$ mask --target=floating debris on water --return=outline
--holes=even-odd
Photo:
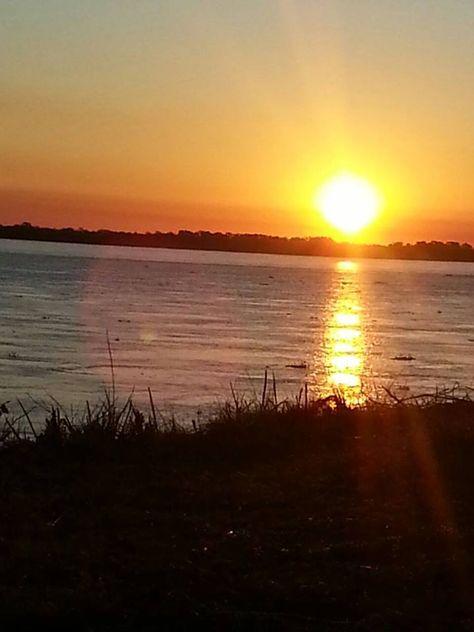
[[[287,363],[286,368],[301,369],[307,369],[308,367],[307,363],[303,362],[299,363],[293,364],[288,364]]]
[[[400,355],[392,358],[393,360],[400,361],[414,361],[416,358],[410,355]]]

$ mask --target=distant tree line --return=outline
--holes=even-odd
[[[192,231],[142,233],[105,230],[92,231],[81,228],[51,228],[34,226],[27,222],[16,225],[0,225],[0,238],[9,239],[72,243],[159,248],[188,249],[256,253],[339,257],[452,261],[474,261],[474,249],[470,243],[431,241],[419,241],[413,244],[398,242],[385,246],[338,243],[327,237],[290,238],[253,234],[239,234],[203,231],[191,232]]]

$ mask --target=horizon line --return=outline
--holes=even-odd
[[[155,235],[171,235],[179,237],[182,232],[196,236],[202,235],[236,237],[255,237],[288,241],[288,242],[297,240],[304,241],[319,240],[331,243],[338,246],[349,246],[358,249],[366,247],[386,248],[395,247],[414,247],[424,245],[451,247],[465,247],[474,248],[474,244],[468,241],[461,242],[456,240],[419,240],[412,242],[399,240],[387,243],[368,243],[345,241],[338,241],[332,237],[321,235],[291,236],[270,234],[258,232],[237,232],[202,229],[196,230],[181,228],[173,230],[139,231],[121,230],[106,228],[97,229],[80,226],[66,226],[58,227],[33,224],[26,220],[20,223],[10,224],[0,224],[0,229],[27,228],[57,232],[66,231],[95,234],[103,233],[121,235],[119,234],[147,237]]]

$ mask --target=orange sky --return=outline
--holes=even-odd
[[[474,83],[474,2],[462,0],[419,2],[379,0],[323,0],[317,3],[307,0],[241,0],[237,3],[200,0],[136,4],[128,1],[17,0],[0,6],[0,55],[8,62],[2,78],[0,102],[0,221],[137,230],[200,229],[294,235],[338,235],[324,223],[311,204],[319,184],[340,170],[352,171],[376,184],[386,203],[377,223],[359,236],[360,241],[386,241],[428,239],[474,241]]]

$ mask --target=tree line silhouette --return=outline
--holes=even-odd
[[[0,225],[0,238],[54,242],[158,248],[191,249],[236,252],[362,258],[456,261],[474,261],[474,249],[470,243],[431,241],[418,241],[413,244],[397,242],[386,245],[367,245],[344,243],[339,243],[327,237],[281,237],[258,234],[239,234],[218,232],[181,230],[177,232],[148,232],[144,233],[106,230],[89,230],[81,228],[52,228],[35,226],[26,222],[15,225]]]

